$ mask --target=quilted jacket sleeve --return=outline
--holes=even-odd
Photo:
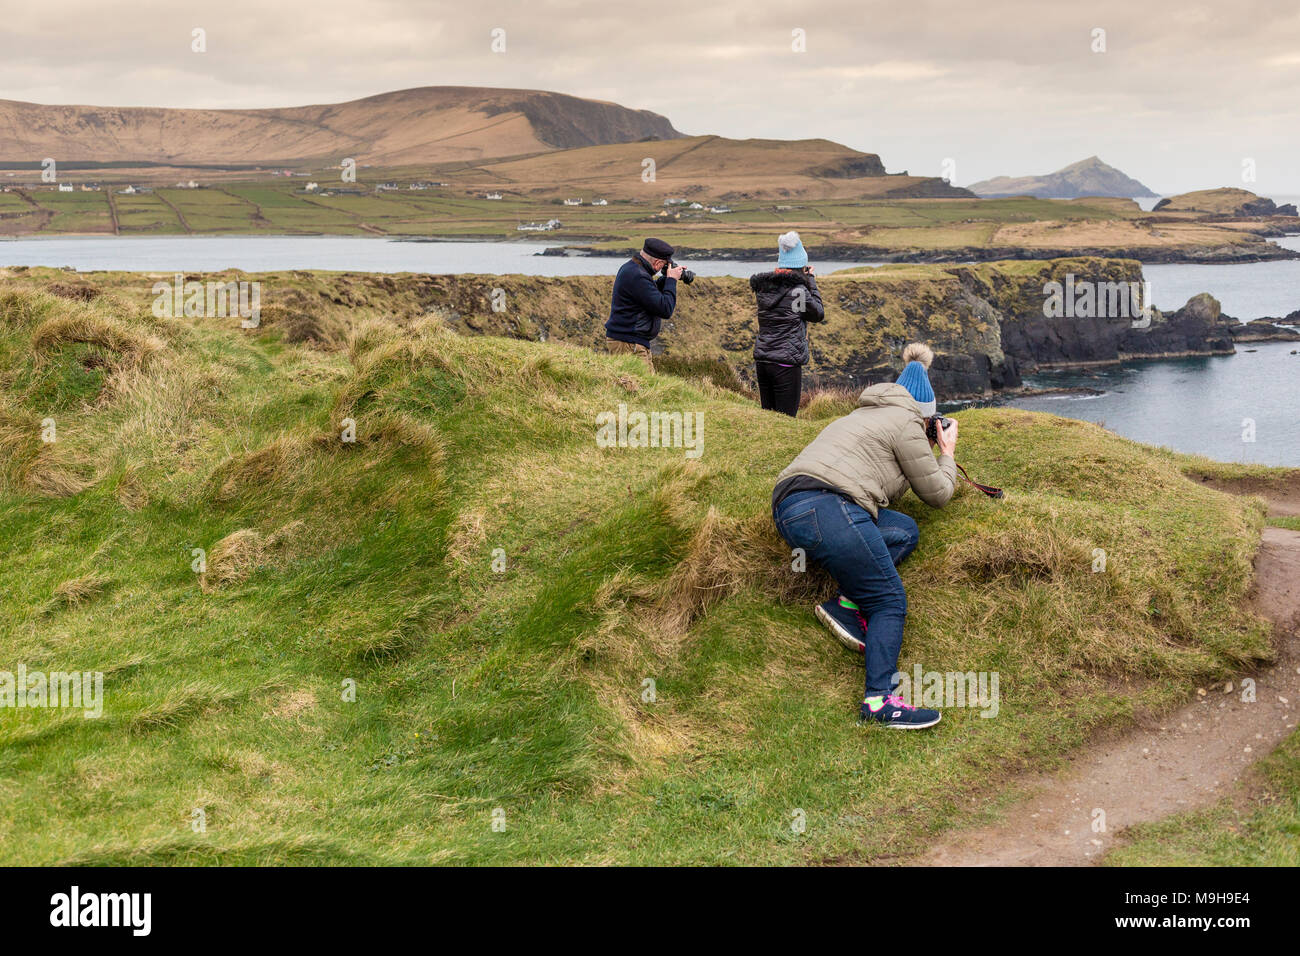
[[[922,428],[911,421],[897,432],[894,439],[894,453],[898,463],[912,489],[922,501],[936,508],[942,508],[950,499],[955,489],[956,471],[955,459],[948,455],[941,455],[936,459]]]
[[[819,290],[815,281],[812,276],[808,276],[808,292],[805,312],[802,317],[807,322],[822,322],[825,317],[824,304]]]

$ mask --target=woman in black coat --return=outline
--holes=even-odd
[[[791,230],[778,238],[778,263],[775,271],[756,274],[749,279],[756,297],[759,326],[754,349],[756,373],[762,407],[795,417],[800,403],[801,372],[809,357],[806,323],[824,321],[824,306],[806,252],[797,233]]]

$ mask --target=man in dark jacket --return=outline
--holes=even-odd
[[[641,251],[620,268],[614,280],[610,317],[605,325],[610,354],[639,354],[653,373],[650,344],[658,335],[663,321],[671,317],[675,307],[677,282],[683,271],[682,267],[670,264],[674,248],[658,238],[647,238]],[[655,274],[663,273],[656,281]]]
[[[756,372],[762,407],[795,417],[799,406],[801,387],[801,368],[810,359],[806,323],[824,321],[824,306],[805,251],[797,232],[788,232],[778,239],[778,268],[772,272],[759,273],[751,277],[750,284],[756,297],[759,326],[754,349]]]

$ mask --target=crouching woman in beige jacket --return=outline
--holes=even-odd
[[[940,456],[936,459],[926,432],[926,419],[936,414],[936,404],[927,371],[934,354],[926,345],[912,344],[903,351],[905,367],[896,383],[874,385],[863,390],[855,410],[831,423],[780,473],[773,495],[773,516],[779,533],[792,548],[801,548],[837,581],[841,596],[816,607],[815,614],[846,647],[864,655],[866,678],[861,717],[893,728],[918,729],[939,723],[940,712],[910,707],[896,693],[895,677],[907,608],[906,594],[896,567],[916,546],[920,533],[912,518],[885,507],[911,488],[925,503],[941,509],[952,497],[956,478],[955,449],[959,426],[950,418],[948,427],[935,429]]]

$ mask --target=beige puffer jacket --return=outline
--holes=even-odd
[[[858,408],[828,425],[778,476],[778,482],[795,475],[810,476],[840,489],[875,517],[879,509],[902,496],[910,486],[923,501],[934,507],[944,507],[954,492],[956,477],[955,459],[945,454],[935,458],[924,432],[924,421],[919,407],[905,388],[892,382],[868,387],[859,396]]]

